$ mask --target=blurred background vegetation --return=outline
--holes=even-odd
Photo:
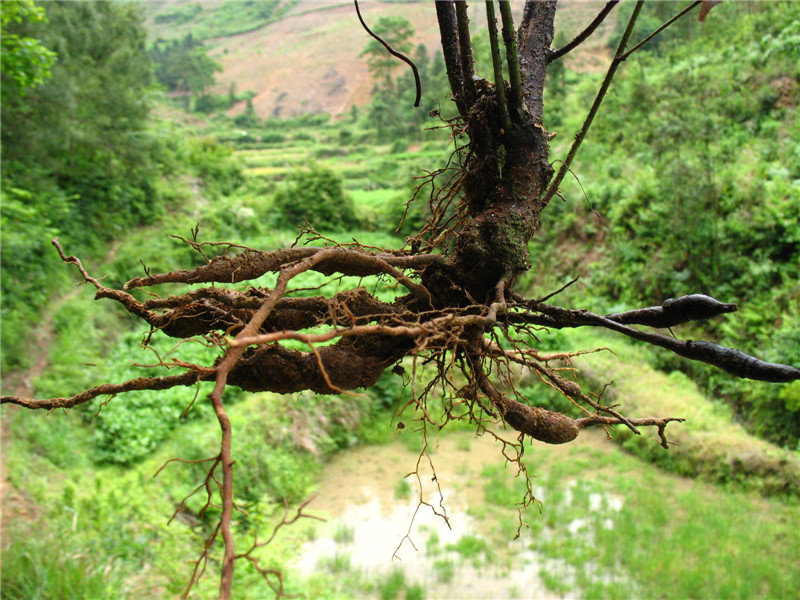
[[[211,52],[214,40],[244,35],[307,9],[292,2],[140,3],[2,2],[2,362],[4,393],[29,382],[36,396],[61,396],[98,383],[135,377],[157,358],[139,348],[143,329],[111,305],[100,303],[58,259],[49,241],[57,236],[68,254],[76,254],[105,285],[118,286],[147,266],[157,272],[200,265],[203,259],[171,234],[186,236],[198,223],[201,240],[233,242],[266,249],[290,245],[304,216],[326,236],[395,248],[426,219],[426,187],[400,223],[417,176],[444,165],[453,145],[430,112],[453,116],[440,50],[415,42],[415,28],[391,2],[373,27],[415,58],[423,84],[423,107],[412,112],[413,81],[402,63],[384,61],[365,35],[363,53],[374,84],[369,98],[334,117],[319,111],[285,118],[257,114],[253,92],[219,88],[220,54]],[[738,312],[675,332],[682,337],[711,339],[766,359],[800,366],[800,5],[792,2],[726,3],[714,10],[705,26],[686,18],[626,61],[560,194],[550,205],[530,249],[534,267],[521,286],[539,297],[580,275],[558,298],[565,305],[603,313],[656,304],[681,294],[704,293],[741,306]],[[589,452],[571,461],[538,464],[558,498],[566,477],[583,477],[611,461],[648,473],[640,482],[619,473],[588,486],[612,487],[629,500],[625,521],[658,532],[670,518],[686,524],[670,542],[684,561],[660,572],[658,539],[627,528],[594,537],[594,545],[532,543],[547,556],[580,566],[582,553],[598,552],[605,562],[621,561],[629,573],[623,587],[553,577],[549,587],[557,593],[686,597],[786,597],[800,585],[796,568],[796,510],[800,487],[800,382],[778,386],[745,381],[658,351],[631,347],[596,334],[544,333],[531,343],[542,349],[611,346],[619,357],[586,361],[586,373],[598,386],[616,378],[618,396],[628,410],[696,416],[679,434],[681,446],[664,453],[651,442],[615,434],[626,454]],[[152,474],[170,456],[196,461],[216,453],[217,435],[203,389],[162,392],[136,394],[50,416],[3,408],[4,480],[2,598],[115,598],[174,597],[187,582],[186,561],[194,559],[216,517],[214,511],[196,514],[204,501],[194,496],[169,528],[165,520],[204,477],[203,464],[172,464],[153,481]],[[413,447],[419,434],[394,431],[391,415],[409,394],[404,378],[388,373],[365,396],[317,397],[307,393],[289,402],[270,394],[230,395],[237,438],[237,501],[249,514],[237,524],[243,534],[276,523],[284,499],[295,504],[314,490],[331,457],[354,446],[403,439]],[[563,157],[603,74],[556,64],[546,91],[546,126],[557,133],[551,159]],[[424,589],[401,578],[371,579],[349,573],[308,584],[316,597],[424,597]],[[702,579],[709,548],[689,532],[691,524],[705,535],[772,556],[772,563],[721,558],[718,577]],[[504,511],[521,498],[508,473],[484,473],[494,496],[509,487],[501,503],[486,497],[493,519],[517,521]],[[175,352],[187,360],[211,363],[207,348],[163,339],[154,344],[163,359]],[[264,551],[269,560],[286,565],[310,532],[297,530]],[[672,3],[647,3],[637,34],[641,39],[675,10]],[[668,487],[670,472],[693,478],[681,495],[655,503],[651,494]],[[352,284],[309,274],[300,284],[329,293]],[[564,411],[561,398],[547,396],[531,381],[525,393]],[[488,63],[488,42],[476,35],[478,73]],[[760,542],[749,519],[757,512],[764,521]],[[550,499],[567,524],[571,504]],[[559,517],[535,524],[560,534]],[[239,580],[249,587],[257,578],[240,568]],[[713,507],[722,504],[726,522],[715,523]],[[621,31],[611,29],[604,42],[612,49]],[[214,595],[211,576],[197,596]],[[743,580],[766,582],[756,589]]]

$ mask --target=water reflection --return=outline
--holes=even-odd
[[[358,449],[340,457],[331,463],[314,506],[315,514],[328,514],[329,522],[317,531],[315,539],[305,544],[296,566],[302,575],[310,576],[321,571],[338,574],[342,579],[345,574],[360,573],[362,579],[379,580],[400,569],[407,585],[416,585],[423,590],[425,598],[501,599],[512,598],[540,599],[573,598],[548,591],[540,578],[540,569],[552,570],[560,567],[529,549],[530,535],[512,541],[513,533],[497,536],[498,524],[479,509],[486,504],[480,472],[488,464],[496,464],[499,456],[497,446],[492,440],[463,433],[443,437],[432,456],[448,520],[447,524],[426,505],[417,509],[419,493],[416,476],[404,477],[416,464],[416,453],[400,443]],[[440,497],[430,467],[423,460],[419,479],[423,486],[422,498],[439,509]]]

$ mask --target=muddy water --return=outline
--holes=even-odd
[[[401,442],[361,448],[342,454],[327,466],[318,495],[312,505],[315,513],[327,516],[329,521],[304,548],[295,568],[307,576],[330,568],[339,560],[339,576],[358,570],[365,578],[377,581],[400,568],[408,585],[419,584],[425,591],[425,598],[496,599],[514,598],[543,599],[568,598],[548,591],[540,578],[540,568],[553,571],[554,565],[526,548],[525,534],[517,541],[512,540],[517,518],[515,512],[503,512],[506,523],[497,523],[497,517],[486,517],[485,502],[481,471],[488,465],[503,464],[499,444],[489,436],[477,437],[469,432],[457,432],[442,437],[430,450],[431,466],[425,458],[418,463],[418,453]],[[466,537],[490,547],[489,555],[481,551],[465,556],[451,547]],[[432,505],[440,515],[435,515],[430,506],[418,506],[420,483],[422,500]],[[419,463],[419,477],[407,476]],[[441,490],[434,483],[434,471]],[[509,480],[515,472],[509,467]],[[504,533],[497,531],[504,524]]]

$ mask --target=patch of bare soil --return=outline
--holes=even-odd
[[[352,106],[361,106],[368,103],[373,83],[364,58],[359,55],[370,39],[358,22],[351,3],[299,2],[283,20],[244,34],[213,40],[210,55],[223,66],[214,93],[225,94],[233,83],[237,92],[251,91],[256,94],[252,101],[256,113],[263,118],[268,116],[285,117],[308,113],[324,112],[335,116],[347,113]],[[374,24],[382,17],[398,15],[406,18],[415,28],[414,45],[424,44],[429,52],[440,51],[438,27],[432,6],[428,3],[362,2],[361,10],[367,23]],[[591,39],[566,57],[567,65],[572,69],[584,72],[594,72],[607,68],[610,54],[604,44],[615,27],[613,13]],[[556,21],[556,31],[563,31],[568,40],[585,28],[606,2],[565,0],[559,6]],[[470,18],[477,32],[487,18],[481,2],[470,6]],[[516,22],[520,20],[523,2],[513,3]],[[230,110],[232,115],[244,111],[245,104],[241,103]],[[407,68],[398,61],[398,69]]]
[[[35,520],[40,510],[27,496],[23,490],[19,490],[8,482],[5,471],[6,444],[12,434],[10,423],[12,416],[17,410],[21,410],[20,406],[8,405],[5,409],[0,425],[0,464],[3,465],[0,480],[0,532],[5,531],[11,521],[20,519]],[[53,339],[53,314],[49,312],[34,333],[31,346],[35,353],[33,364],[28,369],[3,376],[2,386],[4,394],[32,397],[34,390],[33,381],[44,372],[48,364],[48,351]],[[65,300],[75,295],[79,288],[75,288],[64,297]]]

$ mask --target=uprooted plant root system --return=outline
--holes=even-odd
[[[207,506],[218,505],[217,492],[222,496],[220,524],[208,538],[186,593],[207,564],[211,547],[219,535],[225,543],[220,597],[229,598],[235,560],[250,560],[280,597],[283,593],[281,574],[259,566],[252,552],[269,540],[236,555],[231,525],[234,506],[230,422],[225,411],[224,392],[229,384],[248,391],[340,393],[372,386],[385,370],[411,368],[412,397],[401,410],[413,411],[421,426],[439,428],[456,419],[466,420],[500,439],[504,458],[516,462],[523,473],[524,436],[552,444],[570,443],[584,427],[621,425],[639,434],[639,427],[656,427],[663,447],[668,448],[666,426],[682,417],[663,416],[629,419],[603,401],[602,392],[582,390],[569,361],[581,351],[545,355],[529,345],[541,328],[601,327],[692,359],[713,364],[737,376],[770,381],[800,380],[800,369],[766,362],[710,342],[678,339],[645,329],[675,327],[690,320],[707,319],[736,310],[736,306],[699,294],[668,300],[661,305],[604,316],[589,311],[564,308],[548,302],[555,294],[529,299],[514,288],[519,276],[529,268],[527,245],[589,127],[617,67],[632,51],[624,52],[641,4],[633,12],[615,57],[586,120],[559,172],[555,174],[548,157],[551,134],[543,127],[542,94],[547,64],[568,52],[551,50],[555,2],[528,2],[515,36],[508,3],[500,3],[510,83],[502,81],[496,20],[492,3],[486,3],[495,69],[494,83],[474,76],[468,22],[464,3],[436,2],[436,8],[449,82],[459,114],[447,123],[456,146],[448,165],[423,177],[415,196],[429,183],[431,219],[401,250],[385,250],[327,240],[309,225],[304,232],[308,245],[265,252],[232,244],[199,242],[196,233],[186,240],[206,261],[197,268],[131,279],[122,290],[105,287],[53,241],[63,261],[76,265],[85,281],[97,287],[96,299],[112,299],[155,330],[178,339],[198,338],[221,351],[215,364],[197,365],[175,359],[159,367],[183,370],[179,375],[154,375],[120,383],[107,383],[70,397],[45,399],[5,397],[1,400],[33,408],[68,408],[105,396],[146,389],[156,390],[214,381],[211,398],[222,433],[219,455],[211,457],[207,480],[195,490],[207,490]],[[293,295],[288,284],[308,270],[332,277],[379,278],[405,292],[391,302],[380,300],[363,287],[312,297]],[[530,404],[514,387],[522,370],[536,374],[544,384],[560,392],[586,414],[577,419]],[[519,434],[509,442],[487,428],[491,425],[507,425]],[[179,295],[162,296],[167,285],[198,286]],[[276,276],[273,288],[250,283],[265,275]],[[616,3],[611,3],[585,31],[585,39]],[[520,506],[536,502],[530,484]],[[286,515],[280,526],[306,516],[302,505],[293,519]],[[433,400],[441,403],[441,411],[428,410]],[[210,258],[207,253],[222,247],[223,253]],[[147,296],[134,294],[147,287]]]

